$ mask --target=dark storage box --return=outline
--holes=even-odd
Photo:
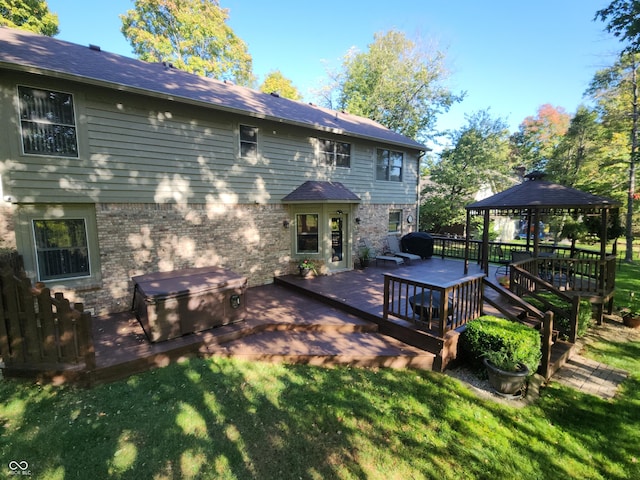
[[[245,296],[247,284],[247,279],[227,270],[217,267],[205,267],[166,272],[160,272],[133,277],[134,289],[133,309],[147,336],[151,342],[162,341],[188,334],[244,320],[246,313]]]

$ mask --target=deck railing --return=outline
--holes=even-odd
[[[95,354],[92,334],[91,315],[83,310],[82,304],[78,303],[73,305],[60,293],[56,293],[52,298],[50,290],[43,285],[37,285],[33,288],[28,278],[19,278],[12,271],[6,270],[0,275],[0,354],[4,363],[4,373],[8,376],[37,375],[49,376],[65,371],[74,371],[82,375],[95,369]]]
[[[562,245],[557,245],[546,243],[540,243],[538,248],[540,254],[566,258],[585,260],[589,259],[594,260],[599,260],[601,256],[599,252]],[[443,258],[457,258],[464,259],[465,239],[461,237],[452,237],[435,235],[431,234],[434,240],[434,250],[433,255]],[[499,263],[502,258],[500,255],[501,251],[510,261],[510,250],[522,250],[526,247],[522,243],[489,241],[489,263]],[[479,262],[481,258],[482,244],[482,240],[475,240],[471,239],[469,242],[469,260]]]
[[[411,322],[416,326],[434,336],[444,338],[447,332],[458,328],[481,315],[482,307],[482,281],[484,274],[472,275],[443,284],[435,284],[402,277],[390,274],[384,274],[384,299],[383,316],[385,320],[390,316]]]

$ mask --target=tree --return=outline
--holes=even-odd
[[[610,131],[605,129],[599,121],[598,111],[581,105],[572,119],[566,132],[554,150],[546,166],[546,172],[554,182],[580,189],[588,188],[593,193],[610,196],[613,190],[617,190],[616,183],[619,179],[619,173],[616,168],[618,162],[610,158],[606,146],[611,144],[612,136]]]
[[[618,38],[621,42],[627,44],[621,53],[640,52],[640,3],[636,0],[613,0],[608,6],[596,12],[594,19],[607,23],[605,30]]]
[[[245,43],[238,37],[226,23],[229,11],[220,7],[218,0],[135,0],[134,9],[121,16],[122,26],[121,31],[131,44],[134,51],[140,59],[151,62],[167,61],[177,68],[203,76],[211,77],[221,80],[229,80],[242,85],[251,85],[253,81],[252,60]]]
[[[52,37],[59,33],[57,14],[50,12],[46,1],[42,0],[0,0],[0,26],[7,26],[13,28],[17,28],[33,32]]]
[[[629,110],[632,119],[631,129],[627,199],[627,206],[625,226],[626,234],[626,250],[625,261],[632,262],[633,258],[633,224],[636,176],[636,167],[638,151],[638,84],[637,73],[638,65],[637,56],[640,51],[640,2],[633,0],[613,0],[609,6],[596,12],[595,19],[606,23],[605,29],[621,40],[625,45],[621,53],[621,59],[627,58],[631,65],[631,75],[629,88],[631,92],[632,100]]]
[[[278,70],[275,70],[268,73],[263,82],[259,88],[260,91],[266,93],[277,93],[282,97],[297,101],[302,98],[297,88],[292,84],[291,80],[287,78]]]
[[[344,58],[341,71],[335,76],[336,85],[328,97],[332,107],[339,109],[374,120],[395,131],[414,139],[425,140],[432,136],[437,114],[448,110],[453,103],[462,99],[462,95],[457,97],[443,84],[448,75],[444,65],[444,55],[441,51],[428,52],[409,39],[402,32],[392,30],[384,34],[377,34],[366,52],[349,51]]]
[[[465,207],[482,188],[489,188],[494,192],[503,190],[508,184],[511,167],[508,161],[509,151],[509,136],[507,124],[503,119],[491,117],[487,109],[467,116],[467,125],[450,134],[452,146],[442,151],[439,160],[431,162],[427,186],[422,190],[423,200],[420,209],[421,228],[437,232],[442,226],[465,223]]]
[[[544,104],[538,108],[537,115],[526,117],[520,125],[518,131],[512,137],[519,163],[528,170],[544,170],[547,163],[552,156],[568,128],[571,116],[561,107],[555,107],[549,104]]]

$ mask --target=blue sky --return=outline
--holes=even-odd
[[[261,81],[270,70],[279,69],[301,91],[306,101],[314,100],[313,93],[326,75],[327,68],[336,69],[345,53],[352,47],[365,51],[375,33],[396,29],[411,37],[419,37],[446,51],[447,64],[452,73],[448,83],[454,92],[467,91],[466,99],[439,118],[438,127],[442,129],[457,129],[465,124],[465,115],[488,108],[493,116],[505,119],[513,132],[525,117],[536,114],[538,107],[546,103],[562,107],[572,114],[583,101],[583,93],[597,70],[611,65],[621,47],[619,42],[604,31],[604,23],[592,21],[596,11],[608,5],[611,0],[541,0],[531,1],[509,0],[339,0],[312,2],[297,0],[220,0],[221,6],[230,10],[229,24],[237,35],[245,41],[253,58],[254,72]],[[60,33],[57,38],[85,45],[96,44],[111,52],[133,57],[130,45],[120,32],[121,22],[118,16],[133,8],[133,0],[48,0],[49,9],[58,14]]]

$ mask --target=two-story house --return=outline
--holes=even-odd
[[[270,283],[274,276],[292,273],[301,258],[315,260],[325,274],[353,268],[361,239],[380,247],[388,234],[399,235],[412,231],[417,216],[419,160],[425,146],[368,119],[182,72],[165,63],[148,63],[102,51],[98,46],[82,46],[19,30],[0,27],[0,234],[2,247],[18,248],[30,278],[85,304],[97,314],[126,310],[131,307],[132,276],[158,271],[212,265],[222,266],[248,277],[250,286]]]

